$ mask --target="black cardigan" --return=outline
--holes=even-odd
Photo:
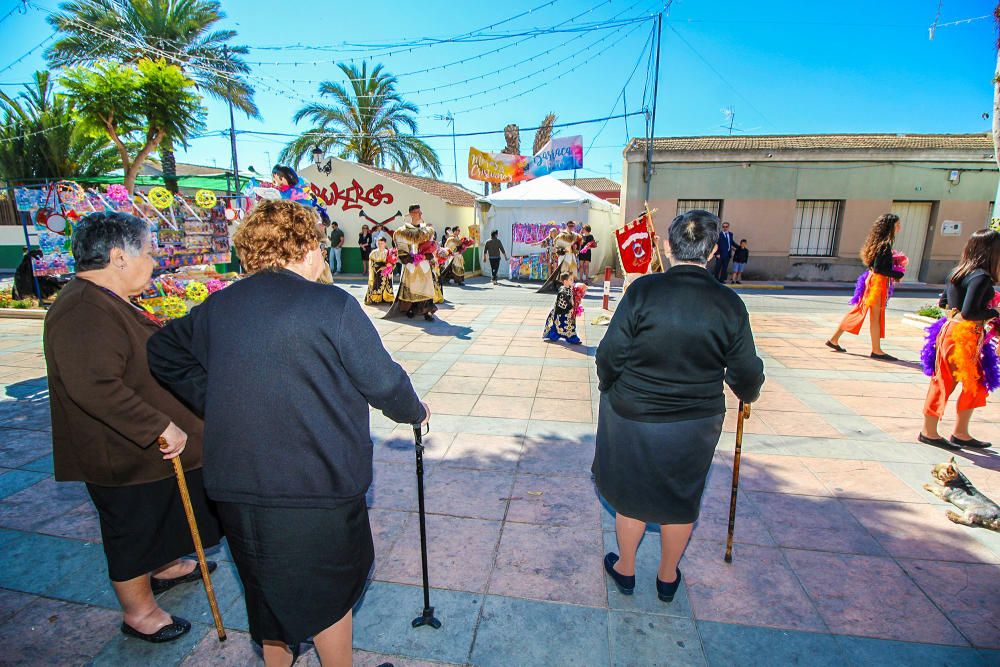
[[[311,282],[289,271],[257,273],[213,295],[184,318],[170,322],[148,342],[149,365],[154,375],[205,417],[204,481],[211,499],[267,506],[306,507],[332,507],[366,493],[372,478],[372,446],[369,427],[369,403],[398,423],[418,423],[426,415],[405,371],[388,355],[373,325],[356,300],[340,288]]]
[[[995,289],[990,275],[981,269],[977,269],[961,280],[959,285],[955,285],[949,276],[945,291],[940,295],[939,306],[960,310],[963,319],[970,321],[986,321],[1000,316],[997,310],[989,306],[995,295]]]
[[[717,415],[725,412],[724,380],[740,399],[749,402],[757,399],[764,381],[763,364],[756,354],[748,313],[744,304],[736,293],[719,283],[703,267],[679,264],[663,274],[646,275],[632,283],[621,300],[597,352],[597,369],[601,392],[607,392],[612,406],[618,414],[629,419],[646,422],[671,422]]]

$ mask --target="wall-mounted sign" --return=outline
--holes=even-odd
[[[961,221],[946,220],[941,223],[941,236],[957,236],[961,235],[962,223]]]

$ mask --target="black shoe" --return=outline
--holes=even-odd
[[[886,353],[879,354],[872,352],[870,355],[871,358],[884,361],[898,361],[898,358]]]
[[[682,576],[679,568],[676,570],[677,576],[674,582],[670,583],[663,583],[657,576],[656,583],[657,593],[660,600],[666,602],[672,602],[680,585]]]
[[[614,565],[619,561],[619,556],[612,552],[607,554],[604,559],[604,567],[607,573],[612,579],[616,585],[620,593],[624,595],[633,595],[635,586],[635,577],[623,575],[614,570]]]
[[[921,432],[918,436],[918,441],[922,443],[941,448],[950,451],[957,451],[961,449],[961,447],[952,443],[948,440],[940,437],[938,438],[930,438],[926,436]]]
[[[412,311],[407,311],[406,314],[407,318],[412,319],[414,318],[414,315]]]
[[[425,320],[429,322],[433,322],[434,321],[434,317],[433,316],[429,314],[425,314],[424,317]]]
[[[167,591],[176,586],[181,584],[199,581],[201,578],[200,566],[196,565],[194,570],[187,574],[179,577],[168,579],[162,579],[151,576],[151,586],[153,594],[156,595]],[[207,567],[210,574],[217,569],[217,563],[213,561],[207,561]]]
[[[123,622],[121,626],[121,632],[126,635],[145,641],[153,643],[163,643],[172,641],[177,639],[188,633],[191,628],[190,622],[182,618],[171,616],[172,623],[162,627],[157,632],[150,634],[143,633],[135,629]]]
[[[832,349],[837,352],[846,352],[846,349],[839,345],[829,340],[825,342],[826,346]]]
[[[950,439],[951,443],[960,447],[979,448],[988,448],[992,446],[992,443],[983,441],[973,438],[967,440],[959,438],[956,436],[952,435]]]

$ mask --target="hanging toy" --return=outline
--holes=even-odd
[[[187,299],[196,303],[201,303],[208,297],[209,293],[205,284],[197,281],[192,281],[187,286],[185,291]]]
[[[68,227],[68,224],[65,216],[48,208],[40,208],[36,215],[36,225],[44,228],[56,234],[65,235]]]
[[[182,298],[175,296],[166,296],[162,302],[162,314],[167,319],[175,319],[184,316],[187,312],[187,306]]]
[[[195,199],[197,206],[203,209],[211,209],[217,202],[217,197],[211,190],[201,189],[196,192]]]
[[[158,209],[165,209],[170,207],[174,201],[174,195],[164,187],[158,186],[153,188],[149,191],[148,196],[150,203]]]
[[[107,198],[118,206],[123,206],[129,203],[131,198],[127,189],[124,185],[118,184],[110,184],[107,189]]]
[[[83,188],[77,183],[70,181],[60,181],[56,186],[58,198],[61,203],[67,206],[75,206],[81,203],[85,200],[86,194]]]
[[[231,222],[237,219],[237,211],[232,208],[232,204],[231,201],[227,203],[225,210],[225,216],[226,220]]]

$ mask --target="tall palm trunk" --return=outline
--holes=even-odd
[[[171,192],[177,194],[179,191],[176,169],[176,160],[172,143],[169,138],[165,138],[159,148],[159,152],[161,159],[161,168],[165,186]]]

